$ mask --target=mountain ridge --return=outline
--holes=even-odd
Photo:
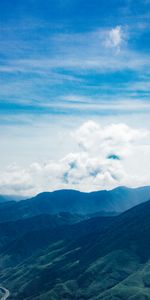
[[[5,222],[10,220],[14,220],[24,218],[32,217],[41,214],[56,214],[62,212],[66,212],[83,215],[93,214],[101,212],[106,213],[121,213],[126,210],[136,205],[146,201],[150,198],[150,187],[133,188],[119,187],[109,191],[106,190],[87,193],[82,192],[74,190],[59,190],[52,192],[44,192],[39,194],[34,197],[19,201],[19,202],[12,201],[0,203],[0,222]]]

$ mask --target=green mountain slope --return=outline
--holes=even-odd
[[[39,230],[31,232],[30,239],[28,234],[22,245],[19,239],[17,247],[8,247],[0,257],[0,264],[1,268],[0,279],[4,286],[10,289],[11,293],[10,299],[38,300],[79,299],[87,299],[96,300],[100,299],[109,300],[113,299],[128,300],[150,299],[150,265],[149,261],[150,255],[150,200],[118,216],[110,218],[99,217],[84,221],[77,224],[60,227],[58,231],[53,231],[54,240],[50,235],[50,233],[45,231],[45,235]],[[29,255],[20,254],[20,260],[15,258],[18,256],[17,251],[19,244],[21,252],[24,248]],[[2,271],[3,261],[4,257],[9,259],[9,263]],[[42,238],[47,240],[43,248],[39,248]],[[34,240],[36,235],[38,243]]]

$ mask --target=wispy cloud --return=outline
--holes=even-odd
[[[123,44],[125,40],[125,33],[122,28],[121,26],[116,26],[116,27],[108,31],[107,35],[106,33],[105,45],[106,47],[115,48],[118,53],[119,51],[120,53],[121,47]]]
[[[147,52],[142,54],[136,48],[132,49],[130,42],[130,33],[133,36],[130,29],[122,25],[116,26],[99,28],[89,31],[83,32],[67,33],[59,31],[58,33],[48,34],[48,29],[45,35],[34,41],[26,40],[20,35],[15,35],[11,41],[7,40],[7,44],[2,42],[1,47],[1,54],[5,56],[0,67],[2,87],[0,95],[0,100],[2,103],[6,102],[31,105],[37,105],[46,107],[55,105],[60,106],[59,100],[61,95],[67,98],[71,91],[74,95],[77,88],[80,94],[85,94],[86,89],[92,99],[95,97],[95,88],[99,99],[103,102],[107,96],[109,106],[109,100],[115,92],[114,99],[124,92],[124,100],[134,96],[139,100],[138,95],[146,98],[147,85],[140,78],[143,73],[148,76],[149,70],[149,56]],[[108,76],[108,74],[115,74],[116,78],[116,85],[112,80],[106,78],[105,87],[99,76]],[[120,83],[120,76],[126,71],[126,78],[124,78],[124,85]],[[127,79],[132,72],[132,83]],[[141,33],[146,28],[140,28]],[[136,87],[139,83],[140,91]],[[12,53],[15,48],[15,57]],[[9,43],[13,47],[8,47]],[[64,108],[67,105],[63,104]]]

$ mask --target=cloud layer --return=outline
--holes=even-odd
[[[78,129],[71,133],[77,145],[78,151],[73,153],[69,153],[64,157],[58,161],[50,161],[43,164],[36,162],[26,168],[22,168],[16,165],[12,165],[6,168],[0,175],[0,194],[17,194],[28,195],[37,193],[42,191],[49,190],[49,191],[62,188],[72,188],[84,191],[88,191],[104,189],[109,189],[119,185],[123,185],[134,186],[148,183],[149,178],[141,178],[135,174],[131,175],[126,172],[124,166],[124,160],[127,160],[134,150],[134,144],[136,149],[141,144],[141,140],[148,136],[148,132],[141,129],[135,129],[121,123],[102,126],[98,123],[92,121],[88,121],[79,127]]]

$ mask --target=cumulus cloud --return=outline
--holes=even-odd
[[[46,162],[45,164],[38,163],[34,163],[24,169],[14,165],[7,167],[5,171],[0,173],[0,193],[31,195],[46,190],[53,190],[63,188],[73,188],[85,191],[108,189],[121,185],[135,185],[143,182],[136,175],[132,176],[125,171],[124,166],[124,159],[127,159],[133,151],[133,145],[138,145],[139,141],[147,136],[148,132],[144,130],[132,128],[125,124],[111,124],[104,126],[92,121],[88,121],[79,127],[76,131],[72,132],[72,135],[78,147],[78,152],[68,154],[57,162],[53,161]]]
[[[120,123],[118,124],[111,124],[107,126],[104,126],[104,127],[99,124],[92,121],[90,121],[85,123],[76,131],[74,135],[80,147],[85,151],[89,151],[93,153],[93,154],[100,153],[101,156],[106,157],[113,154],[123,158],[124,157],[128,155],[131,149],[131,144],[142,138],[143,138],[147,135],[147,131],[144,130],[134,129],[130,127],[125,124]]]

